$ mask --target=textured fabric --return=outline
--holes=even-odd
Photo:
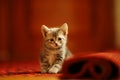
[[[62,74],[41,74],[40,69],[39,61],[37,60],[33,61],[14,61],[4,62],[0,62],[0,80],[58,80],[59,78],[58,77]]]
[[[112,52],[104,52],[100,53],[97,53],[89,54],[81,56],[82,55],[77,55],[71,59],[67,61],[63,64],[62,74],[63,72],[63,74],[61,78],[68,79],[87,79],[85,78],[90,79],[102,79],[100,80],[106,79],[104,80],[109,79],[116,79],[120,78],[120,53]]]
[[[29,74],[40,73],[40,68],[39,61],[37,60],[33,61],[12,61],[4,62],[0,62],[0,75],[7,75],[20,74]]]
[[[0,76],[0,80],[59,80],[58,76],[60,75],[52,74],[45,74],[33,75],[29,74],[25,75],[26,74],[22,75],[24,74],[20,75],[14,75],[4,76]]]
[[[0,80],[58,80],[59,78],[64,79],[87,79],[98,79],[103,80],[103,79],[107,80],[112,79],[118,79],[120,75],[120,53],[112,52],[114,53],[107,52],[103,53],[104,52],[100,53],[96,53],[84,55],[76,55],[72,58],[64,63],[63,65],[62,74],[41,74],[40,71],[40,67],[39,62],[38,60],[34,61],[19,61],[13,62],[15,61],[4,62],[0,62]]]

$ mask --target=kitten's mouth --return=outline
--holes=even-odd
[[[45,45],[46,48],[52,50],[60,49],[62,46],[58,46],[52,45]]]
[[[62,47],[59,46],[55,46],[52,48],[58,49]]]
[[[58,49],[62,48],[62,46],[56,45],[52,46],[53,49]]]

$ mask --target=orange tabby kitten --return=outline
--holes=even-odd
[[[64,23],[63,25],[58,28],[48,28],[47,26],[43,25],[41,26],[41,30],[43,37],[44,40],[42,52],[41,51],[40,57],[41,73],[57,73],[61,70],[63,62],[68,58],[72,56],[71,52],[70,52],[66,46],[67,40],[68,31],[68,27],[67,23]]]

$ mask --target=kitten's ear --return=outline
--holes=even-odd
[[[41,26],[41,30],[43,37],[46,37],[47,33],[48,33],[49,29],[47,26],[43,25]]]
[[[64,23],[60,28],[64,33],[66,36],[68,33],[68,27],[67,23]]]

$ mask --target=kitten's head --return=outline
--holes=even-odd
[[[50,49],[58,49],[63,47],[61,46],[65,46],[67,41],[68,27],[67,23],[64,23],[63,25],[58,28],[48,28],[47,26],[43,25],[41,27],[41,31],[44,39],[44,43],[45,47],[49,48]]]

